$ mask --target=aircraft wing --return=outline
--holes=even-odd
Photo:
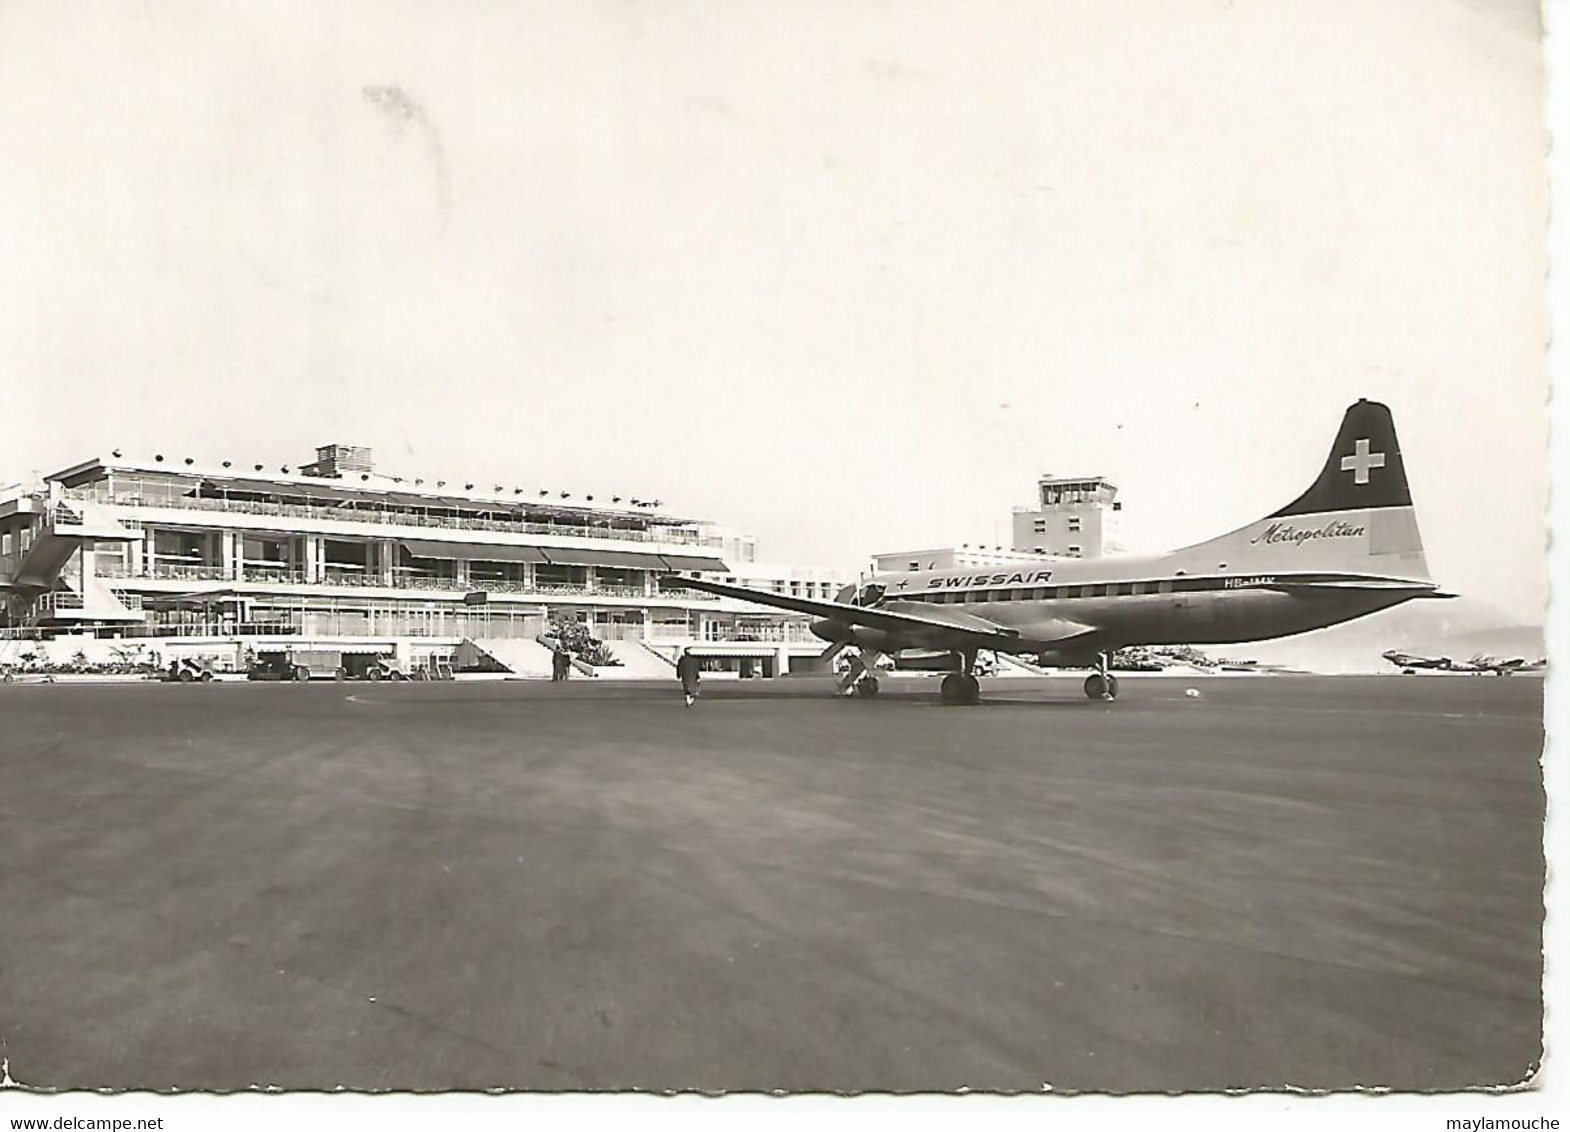
[[[917,612],[910,608],[920,603],[891,601],[881,606],[860,606],[788,596],[761,590],[699,579],[666,577],[661,584],[669,588],[689,588],[810,615],[853,626],[863,626],[909,637],[937,648],[963,646],[1013,652],[1043,651],[1095,636],[1097,631],[1089,626],[1064,620],[1054,622],[1050,636],[1038,633],[1026,639],[1016,630],[958,610],[936,608]]]

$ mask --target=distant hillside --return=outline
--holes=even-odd
[[[1372,672],[1390,669],[1380,654],[1391,649],[1464,660],[1478,653],[1535,660],[1547,655],[1542,626],[1518,625],[1487,603],[1462,597],[1450,600],[1419,600],[1339,626],[1274,641],[1226,646],[1207,646],[1204,651],[1215,658],[1246,659],[1321,672]]]

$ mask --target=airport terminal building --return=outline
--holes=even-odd
[[[829,574],[757,566],[754,543],[705,521],[671,514],[656,501],[575,499],[563,492],[404,478],[378,473],[369,450],[332,444],[318,449],[315,461],[296,470],[197,466],[190,460],[95,458],[0,493],[0,632],[15,636],[90,635],[97,637],[263,637],[532,640],[563,618],[584,623],[595,637],[610,641],[813,643],[804,618],[686,591],[661,592],[659,576],[689,572],[829,600],[843,583]]]

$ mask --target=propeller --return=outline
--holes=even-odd
[[[857,682],[869,671],[868,665],[859,652],[850,658],[850,662],[845,674],[838,679],[836,686],[839,693],[844,694],[849,692]]]
[[[848,640],[833,641],[820,653],[818,659],[831,666],[842,651],[852,646]]]

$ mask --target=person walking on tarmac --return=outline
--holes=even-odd
[[[683,649],[676,666],[677,675],[682,685],[686,703],[689,708],[695,703],[700,691],[700,660],[688,649]]]
[[[567,681],[570,670],[570,658],[564,650],[558,648],[554,650],[552,660],[553,669],[552,680],[558,682]]]

